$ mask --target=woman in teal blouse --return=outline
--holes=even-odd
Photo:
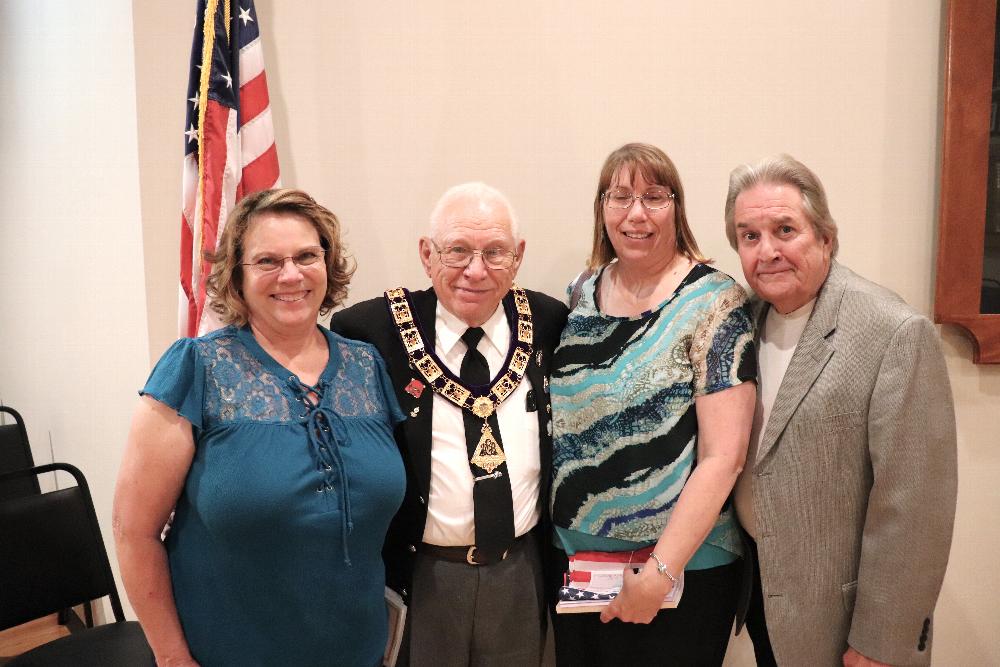
[[[633,665],[721,665],[735,614],[741,549],[737,523],[728,499],[745,458],[754,408],[756,367],[751,321],[744,291],[729,276],[706,265],[687,223],[683,189],[675,166],[660,149],[646,144],[627,144],[609,155],[602,170],[595,200],[594,245],[589,267],[594,271],[575,291],[578,296],[552,361],[553,456],[552,515],[559,561],[579,551],[632,552],[653,547],[640,574],[626,573],[621,594],[601,613],[558,615],[554,621],[557,663],[562,667]],[[683,596],[677,609],[659,610],[665,594],[684,573]]]
[[[228,326],[199,338],[178,340],[162,357],[145,385],[132,424],[116,490],[114,528],[125,587],[160,665],[379,665],[387,637],[383,566],[380,551],[388,524],[402,500],[405,480],[391,431],[402,418],[379,354],[370,345],[342,338],[317,325],[317,317],[344,299],[351,270],[343,252],[336,217],[301,190],[274,190],[246,196],[231,214],[219,243],[208,287],[213,309]],[[159,536],[174,507],[174,519],[164,541]]]

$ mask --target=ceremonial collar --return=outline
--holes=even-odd
[[[502,301],[508,320],[511,324],[511,339],[506,358],[497,375],[487,385],[466,385],[437,357],[433,340],[427,342],[411,303],[408,290],[401,287],[385,291],[386,302],[411,365],[421,375],[433,391],[460,407],[485,420],[518,386],[527,368],[532,353],[533,331],[529,301],[523,289],[514,285]]]

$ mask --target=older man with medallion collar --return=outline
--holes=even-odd
[[[500,192],[482,183],[467,183],[447,190],[432,213],[429,235],[419,240],[419,255],[433,288],[411,292],[401,287],[335,314],[330,327],[342,335],[372,342],[384,357],[398,400],[408,419],[396,428],[396,440],[407,468],[407,490],[403,505],[391,525],[383,552],[388,585],[400,593],[408,605],[407,632],[399,664],[443,666],[540,664],[546,617],[541,555],[547,530],[543,530],[551,457],[551,432],[547,372],[550,358],[566,318],[566,307],[555,299],[513,285],[525,248],[512,207]]]
[[[834,260],[838,235],[819,179],[806,166],[785,154],[733,170],[725,209],[727,234],[756,298],[759,393],[747,461],[735,490],[735,504],[758,564],[747,622],[759,665],[929,665],[933,614],[948,559],[956,502],[956,432],[948,375],[934,326],[893,292],[862,278]]]

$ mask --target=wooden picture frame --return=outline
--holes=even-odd
[[[1000,314],[982,314],[980,302],[982,291],[990,133],[995,34],[997,22],[997,0],[949,0],[945,72],[944,117],[938,250],[934,310],[935,322],[956,324],[970,335],[974,344],[974,363],[1000,363]]]

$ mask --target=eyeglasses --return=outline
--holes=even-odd
[[[635,200],[640,200],[647,210],[659,210],[668,208],[676,197],[675,193],[670,193],[660,190],[655,190],[640,194],[634,194],[630,191],[622,188],[607,190],[603,195],[606,204],[609,208],[623,210],[630,209]]]
[[[246,266],[261,274],[271,274],[281,270],[284,266],[286,261],[291,260],[299,269],[303,269],[313,266],[322,260],[326,251],[324,249],[316,247],[317,248],[309,248],[300,252],[293,256],[277,257],[265,255],[257,259],[257,261],[248,263],[241,263],[242,266]]]
[[[441,263],[448,267],[463,268],[469,266],[474,256],[479,255],[488,268],[497,270],[510,269],[518,255],[515,252],[497,247],[480,250],[474,250],[461,246],[450,246],[442,248],[432,241],[435,250],[439,256]]]

